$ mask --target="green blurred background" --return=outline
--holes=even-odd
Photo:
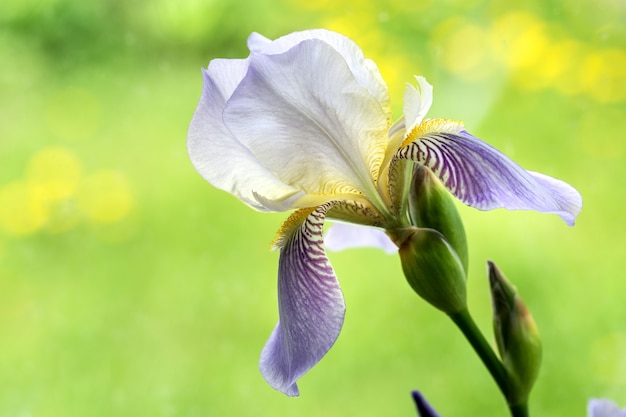
[[[587,398],[604,395],[626,406],[626,312],[624,182],[626,175],[626,7],[623,0],[544,1],[432,0],[417,1],[331,0],[156,0],[152,1],[4,0],[0,7],[0,416],[415,416],[409,390],[421,389],[444,416],[505,416],[507,411],[494,383],[452,324],[413,294],[402,276],[398,258],[375,250],[354,250],[330,255],[345,292],[348,309],[343,332],[328,356],[300,381],[301,398],[288,398],[268,387],[257,370],[258,355],[277,318],[275,287],[277,256],[268,246],[286,213],[265,214],[252,211],[232,197],[211,187],[193,170],[186,153],[186,131],[201,91],[201,69],[214,57],[245,57],[247,35],[254,30],[272,38],[304,28],[325,27],[351,36],[377,62],[389,85],[396,116],[400,116],[404,86],[416,73],[426,76],[436,90],[430,115],[464,120],[469,131],[504,151],[524,167],[560,178],[580,189],[585,205],[575,227],[569,228],[555,215],[505,211],[481,212],[462,207],[470,244],[470,304],[481,327],[491,336],[485,260],[493,259],[516,285],[536,319],[544,340],[544,364],[530,404],[534,416],[584,416]]]

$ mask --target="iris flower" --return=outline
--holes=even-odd
[[[581,207],[581,196],[568,184],[544,175],[524,170],[497,150],[468,133],[461,122],[441,118],[425,119],[432,102],[432,86],[421,76],[406,87],[402,117],[393,122],[387,87],[377,67],[353,41],[338,33],[318,29],[292,33],[272,41],[254,32],[248,39],[249,55],[246,59],[213,59],[203,73],[204,84],[200,100],[190,125],[187,142],[190,158],[197,171],[212,185],[233,195],[252,208],[263,211],[294,211],[281,227],[272,245],[280,251],[278,273],[279,321],[261,352],[260,371],[272,387],[290,396],[299,394],[296,381],[324,356],[338,337],[344,320],[345,306],[341,289],[325,252],[323,224],[328,219],[369,227],[361,237],[379,239],[383,231],[390,235],[412,224],[407,209],[407,195],[414,163],[428,167],[455,197],[467,205],[483,210],[499,208],[534,210],[558,215],[571,226]]]

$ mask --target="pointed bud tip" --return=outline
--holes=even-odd
[[[537,377],[541,362],[541,340],[535,323],[531,314],[519,296],[516,289],[504,276],[497,266],[492,261],[488,261],[490,283],[493,306],[493,321],[496,343],[504,366],[511,378],[509,387],[512,404],[525,403]]]
[[[420,417],[441,417],[430,405],[423,396],[420,391],[414,390],[412,392],[412,396],[417,408]]]

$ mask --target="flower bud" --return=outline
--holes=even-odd
[[[464,269],[455,251],[440,232],[430,229],[411,228],[405,231],[407,237],[399,246],[399,253],[405,277],[415,292],[432,305],[447,314],[455,313],[466,309],[466,279]]]
[[[509,283],[494,263],[488,261],[490,285],[494,314],[494,330],[497,346],[504,366],[509,376],[509,403],[513,405],[526,403],[531,390],[539,372],[542,353],[541,342],[537,327],[530,313],[519,296],[515,287]]]
[[[467,271],[468,263],[468,253],[466,237],[464,227],[454,201],[447,190],[429,169],[420,165],[416,165],[413,176],[408,199],[410,216],[413,223],[417,227],[434,229],[440,232],[455,250],[462,264],[465,271]]]

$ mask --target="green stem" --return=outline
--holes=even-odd
[[[516,406],[510,405],[509,407],[512,417],[528,417],[528,409],[526,404],[521,404],[523,405],[514,405]]]
[[[508,403],[509,396],[508,383],[508,376],[504,367],[483,335],[471,316],[468,310],[465,309],[457,313],[454,313],[449,315],[452,320],[462,332],[489,371]],[[526,404],[516,405],[508,404],[512,417],[528,417],[528,412]]]

